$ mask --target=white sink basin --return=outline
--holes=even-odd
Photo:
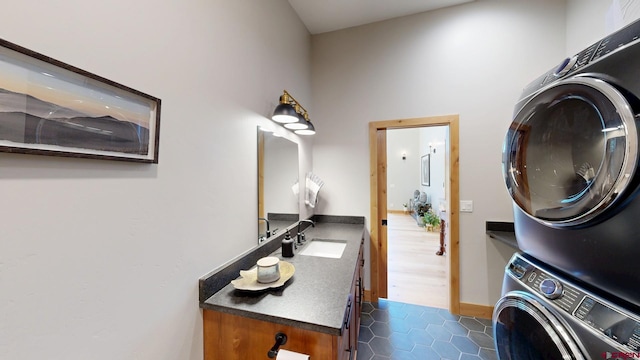
[[[341,258],[342,255],[346,246],[346,241],[342,240],[324,239],[312,239],[310,243],[306,245],[299,255],[313,256],[331,258]]]

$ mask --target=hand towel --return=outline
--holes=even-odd
[[[313,208],[315,207],[318,201],[318,195],[321,188],[324,184],[324,181],[322,180],[316,175],[311,172],[307,174],[306,179],[305,204],[306,204]]]

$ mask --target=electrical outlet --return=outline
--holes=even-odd
[[[473,212],[473,201],[469,200],[461,200],[460,203],[460,212]]]

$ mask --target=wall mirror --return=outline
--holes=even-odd
[[[292,188],[298,181],[299,170],[298,149],[298,144],[273,133],[264,131],[258,128],[258,238],[259,244],[272,236],[281,234],[286,228],[299,220],[299,195],[295,194]]]

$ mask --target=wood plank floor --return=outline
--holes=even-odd
[[[423,228],[418,226],[414,218],[407,214],[389,213],[387,229],[388,233],[388,300],[434,307],[448,309],[448,298],[449,292],[447,279],[446,258],[447,254],[440,256],[434,255],[439,248],[439,232],[428,232]]]

